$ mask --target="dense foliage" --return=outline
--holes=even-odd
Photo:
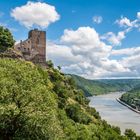
[[[84,91],[86,96],[97,95],[101,94],[105,94],[109,92],[120,91],[127,91],[135,87],[140,84],[140,80],[136,79],[120,79],[122,80],[116,79],[112,79],[108,80],[110,79],[94,80],[89,80],[79,76],[75,75],[70,75],[74,80],[78,88],[83,90]]]
[[[122,95],[121,100],[128,104],[134,108],[138,107],[138,105],[140,109],[140,87],[137,87],[128,92]]]
[[[1,26],[0,27],[0,52],[3,52],[14,45],[14,41],[15,42],[11,33],[8,29]]]
[[[106,121],[101,120],[99,115],[94,108],[91,108],[87,105],[89,101],[84,96],[82,91],[76,89],[72,81],[73,81],[69,76],[65,76],[57,70],[52,67],[45,70],[41,68],[36,66],[30,62],[8,59],[0,59],[0,118],[0,139],[15,140],[48,140],[46,139],[55,140],[106,140],[126,140],[129,138],[120,135],[120,129],[117,127],[113,127],[107,124]]]

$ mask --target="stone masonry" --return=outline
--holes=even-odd
[[[20,43],[16,44],[14,47],[15,50],[20,51],[23,55],[25,59],[26,60],[31,61],[38,64],[45,65],[46,63],[46,32],[44,31],[39,31],[38,29],[34,29],[34,30],[29,31],[28,35],[28,39],[27,39],[24,41],[21,40]]]

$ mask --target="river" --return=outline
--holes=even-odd
[[[114,93],[103,95],[95,96],[88,98],[90,99],[90,103],[88,104],[92,107],[95,107],[96,109],[100,114],[100,116],[110,124],[115,126],[119,126],[120,127],[122,132],[126,131],[124,130],[128,128],[129,128],[135,131],[137,135],[140,135],[140,114],[134,112],[121,104],[116,101],[116,98],[118,98],[124,93],[120,92],[116,92]]]

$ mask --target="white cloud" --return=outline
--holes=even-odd
[[[121,63],[125,66],[126,66],[131,69],[139,72],[140,75],[140,60],[139,62],[140,58],[140,55],[138,55],[140,54],[136,55],[124,58],[123,59]]]
[[[89,45],[94,44],[100,43],[99,42],[99,36],[97,32],[96,32],[94,28],[86,27],[79,27],[78,29],[74,31],[75,30],[67,30],[69,29],[64,30],[64,34],[61,38],[61,42],[66,43],[72,45],[74,44],[75,46],[75,42],[77,45],[84,45],[82,46],[89,44]]]
[[[115,23],[116,23],[121,27],[132,29],[135,28],[139,30],[140,26],[140,12],[137,12],[137,16],[136,19],[132,20],[131,20],[126,17],[121,16],[121,19],[116,20]]]
[[[111,55],[118,56],[122,55],[123,56],[131,56],[135,55],[140,54],[140,47],[135,47],[131,48],[128,48],[116,50],[112,50]]]
[[[140,12],[137,12],[137,18],[140,19]]]
[[[138,55],[132,55],[128,57],[123,57],[122,61],[121,59],[120,62],[123,66],[128,68],[130,71],[130,73],[126,76],[140,77],[140,60],[139,62],[140,58],[140,54],[136,54]]]
[[[40,27],[45,28],[47,27],[52,23],[58,20],[59,20],[60,16],[59,15],[56,11],[54,6],[52,6],[46,3],[36,2],[27,2],[27,4],[20,7],[17,7],[11,11],[11,16],[15,18],[15,20],[19,21],[22,24],[26,27],[29,28],[35,25]]]
[[[139,32],[140,30],[140,12],[137,12],[137,18],[133,20],[130,20],[129,18],[121,16],[121,18],[116,20],[115,23],[117,23],[120,27],[125,28],[124,31],[117,32],[119,33],[116,35],[114,33],[110,32],[101,37],[101,39],[107,40],[108,42],[114,46],[120,46],[123,39],[125,39],[127,33],[134,29],[138,29]]]
[[[81,58],[82,57],[77,56],[74,56],[72,52],[70,47],[64,45],[56,44],[50,41],[47,41],[47,52],[49,59],[53,59],[53,60],[57,66],[59,65],[63,65],[67,66],[65,65],[70,65],[71,63],[80,62]],[[76,59],[71,59],[74,58]]]
[[[118,61],[123,67],[128,69],[128,73],[127,73],[124,75],[119,75],[122,76],[135,78],[133,77],[140,77],[140,60],[139,62],[140,58],[140,47],[131,47],[133,48],[128,48],[116,50],[112,50],[111,55],[114,56],[124,56],[119,60]]]
[[[140,12],[137,12],[137,18],[133,20],[131,20],[126,17],[121,16],[121,19],[116,20],[115,23],[116,23],[121,27],[125,28],[124,31],[118,32],[118,33],[116,36],[114,33],[110,32],[106,34],[103,36],[102,35],[102,39],[104,39],[108,41],[114,46],[116,46],[121,45],[121,41],[124,39],[125,39],[127,33],[134,29],[134,28],[139,30],[140,32]]]
[[[50,43],[49,42],[47,46],[48,50],[47,49],[49,59],[51,59],[54,61],[55,65],[59,65],[61,66],[63,71],[67,73],[72,73],[80,75],[90,79],[97,78],[101,78],[124,75],[130,72],[128,68],[123,66],[119,61],[115,60],[110,60],[109,57],[111,54],[112,50],[112,46],[107,45],[103,42],[100,39],[100,35],[96,32],[94,28],[86,27],[80,27],[76,30],[65,30],[63,35],[61,36],[60,40],[61,44]]]
[[[92,18],[93,22],[98,24],[102,23],[103,19],[102,16],[95,16]]]
[[[122,31],[118,32],[117,36],[115,33],[111,32],[109,32],[102,36],[101,37],[102,40],[107,40],[108,42],[109,43],[114,46],[120,46],[123,39],[125,39],[126,35],[126,33],[129,31],[124,30],[126,31]]]
[[[102,58],[106,57],[112,48],[112,47],[105,44],[106,43],[101,42],[98,34],[95,30],[94,28],[86,27],[81,27],[76,30],[66,30],[65,29],[64,34],[61,38],[61,41],[62,43],[67,45],[70,46],[71,49],[73,54],[76,55],[87,55],[86,57],[91,61],[90,59],[94,58],[95,59],[100,59],[101,56]]]
[[[131,21],[129,21],[131,20],[126,17],[123,17],[122,15],[121,19],[117,20],[116,19],[116,23],[120,25],[120,27],[132,27],[133,25]]]

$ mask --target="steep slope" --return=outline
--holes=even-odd
[[[97,95],[101,94],[105,94],[109,92],[120,91],[130,91],[128,90],[132,89],[138,85],[140,85],[140,80],[138,79],[110,79],[93,80],[86,79],[82,77],[75,75],[70,75],[74,80],[78,88],[83,90],[84,91],[86,96]]]
[[[21,139],[26,140],[83,140],[126,140],[129,138],[120,135],[120,129],[117,127],[113,127],[109,125],[104,121],[100,117],[96,110],[88,106],[89,101],[84,97],[83,92],[78,90],[73,83],[73,80],[69,76],[65,76],[57,70],[51,67],[46,70],[36,66],[30,62],[19,60],[8,59],[4,58],[5,59],[0,59],[0,139],[5,140],[17,140]]]

